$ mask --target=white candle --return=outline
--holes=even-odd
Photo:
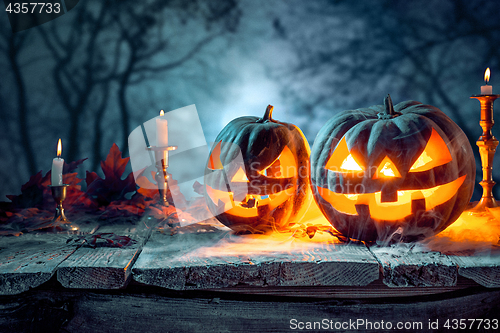
[[[157,146],[160,147],[167,147],[168,145],[168,124],[167,119],[163,119],[164,113],[163,109],[160,111],[160,115],[161,116],[156,119],[157,142]]]
[[[52,165],[51,178],[51,184],[54,186],[59,186],[63,185],[62,172],[63,171],[64,159],[59,156],[61,156],[62,148],[61,139],[59,139],[57,147],[57,157],[53,159]]]
[[[488,85],[487,83],[489,82],[490,76],[490,70],[488,67],[485,72],[484,78],[486,85],[481,86],[481,95],[492,95],[492,85]]]

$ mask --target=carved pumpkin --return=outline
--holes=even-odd
[[[238,232],[260,233],[270,230],[285,230],[289,223],[299,218],[304,211],[303,206],[309,204],[312,199],[309,177],[309,162],[310,148],[301,130],[294,125],[277,121],[272,118],[273,107],[269,105],[263,118],[248,116],[234,119],[220,132],[210,153],[204,177],[206,202],[212,214],[225,225]]]
[[[385,106],[379,105],[368,108],[341,112],[328,121],[317,135],[311,152],[311,179],[315,198],[325,216],[338,231],[351,238],[366,241],[415,240],[440,232],[457,219],[469,202],[473,192],[475,173],[475,162],[471,146],[463,131],[439,109],[413,101],[402,102],[394,107],[389,95],[384,102]]]

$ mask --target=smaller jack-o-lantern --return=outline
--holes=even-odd
[[[394,107],[389,96],[385,99],[385,106],[373,106],[369,108],[341,112],[328,121],[318,134],[311,153],[311,177],[315,198],[325,216],[336,229],[348,237],[366,241],[415,240],[440,232],[457,219],[468,203],[472,195],[475,175],[475,161],[471,146],[462,130],[439,109],[413,101],[402,102]]]
[[[300,129],[294,125],[277,121],[272,118],[273,107],[269,105],[263,118],[248,116],[234,119],[219,133],[211,150],[204,176],[206,202],[212,214],[225,225],[238,232],[262,233],[271,230],[285,230],[289,222],[296,221],[304,211],[303,206],[309,204],[312,197],[309,178],[309,160],[310,148]]]

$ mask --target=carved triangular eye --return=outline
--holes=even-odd
[[[207,167],[211,170],[219,170],[223,169],[223,165],[220,159],[221,149],[221,145],[222,141],[219,141],[219,142],[213,149],[211,154],[210,155]]]
[[[344,161],[343,161],[341,166],[340,167],[341,170],[348,171],[362,171],[363,169],[359,165],[354,159],[352,155],[353,154],[349,154]]]
[[[364,171],[361,165],[356,161],[354,156],[350,153],[344,136],[336,147],[325,166],[327,169],[338,172],[343,172]]]
[[[453,160],[452,159],[450,152],[446,144],[442,138],[433,127],[431,135],[428,141],[424,150],[414,163],[408,172],[417,172],[426,171],[441,165],[443,165]]]
[[[388,156],[386,156],[382,161],[377,169],[373,178],[375,179],[382,178],[386,178],[401,177],[401,175],[398,170],[396,166]]]
[[[245,172],[241,166],[239,168],[233,177],[231,181],[234,182],[249,182],[248,178],[247,177]]]
[[[270,166],[263,170],[259,172],[259,173],[268,177],[277,178],[287,178],[294,177],[297,173],[297,166],[295,158],[288,146],[285,146],[280,155]]]

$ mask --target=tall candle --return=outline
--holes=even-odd
[[[489,82],[490,76],[490,70],[491,69],[487,68],[484,75],[484,78],[486,85],[481,86],[481,95],[492,95],[492,85],[488,85],[487,83]]]
[[[51,184],[54,186],[59,186],[63,185],[62,173],[63,169],[64,159],[59,156],[61,156],[62,148],[61,139],[58,140],[57,151],[57,157],[53,159],[52,165],[51,178]]]
[[[160,115],[161,116],[156,119],[156,126],[157,142],[157,146],[160,147],[167,147],[168,145],[168,124],[167,119],[163,119],[164,113],[163,109],[160,111]]]

